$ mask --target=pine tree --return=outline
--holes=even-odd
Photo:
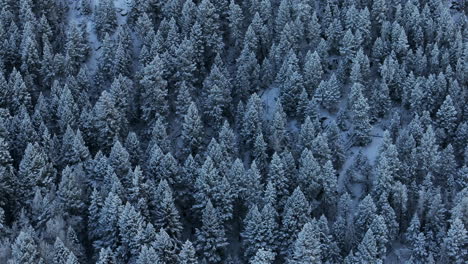
[[[284,211],[282,215],[281,229],[280,233],[281,249],[283,256],[287,257],[291,257],[293,253],[293,248],[292,246],[303,226],[306,223],[310,220],[310,208],[309,203],[300,188],[296,188],[293,193],[288,199],[284,207]]]
[[[158,194],[159,199],[156,203],[155,214],[156,218],[155,224],[157,228],[162,228],[166,230],[170,236],[175,238],[179,237],[182,230],[182,226],[180,221],[180,217],[177,209],[175,205],[171,189],[168,187],[163,190],[163,193]]]
[[[321,245],[318,234],[319,232],[316,221],[314,220],[305,224],[302,229],[299,233],[297,238],[294,244],[294,248],[292,256],[287,263],[295,264],[316,263],[321,263]]]
[[[75,127],[76,123],[76,116],[78,112],[78,108],[70,91],[66,85],[61,93],[59,100],[57,103],[57,116],[60,128],[63,133],[68,125],[74,127]]]
[[[128,202],[120,209],[121,211],[118,221],[118,228],[121,242],[123,246],[121,248],[123,256],[136,255],[140,252],[140,247],[139,242],[136,238],[139,231],[143,228],[144,224],[144,220],[141,214]]]
[[[196,65],[194,61],[194,55],[195,57],[193,42],[190,38],[184,38],[177,47],[177,49],[175,50],[173,66],[176,70],[172,77],[175,83],[186,82],[191,86],[197,81],[197,76],[194,74],[196,70]]]
[[[136,262],[136,264],[156,264],[161,263],[158,255],[154,248],[151,246],[142,245],[141,250],[138,255]]]
[[[234,0],[230,1],[228,16],[229,26],[229,34],[231,41],[233,41],[235,47],[240,47],[242,43],[241,44],[242,34],[242,29],[241,25],[244,18],[241,7],[237,4],[236,4]]]
[[[442,134],[442,138],[450,138],[454,134],[456,126],[457,118],[457,112],[450,95],[447,95],[446,99],[445,100],[437,112],[436,117],[438,128],[441,132]]]
[[[95,240],[93,244],[96,249],[101,249],[101,254],[103,249],[107,248],[110,249],[117,249],[118,237],[118,220],[120,209],[118,209],[122,206],[122,202],[118,195],[112,192],[110,192],[105,200],[101,210],[100,209],[98,220],[96,234],[97,232],[97,240]]]
[[[306,89],[309,95],[313,95],[315,91],[320,83],[321,80],[324,73],[322,67],[321,59],[316,50],[312,53],[309,51],[306,56],[304,67],[304,81]]]
[[[321,105],[325,108],[330,111],[334,111],[337,107],[338,102],[341,96],[340,87],[337,79],[335,74],[333,74],[328,81],[322,80],[319,85],[315,92],[314,96]]]
[[[177,250],[178,245],[176,244],[176,240],[170,237],[164,229],[160,229],[160,230],[156,235],[152,244],[161,260],[161,262],[166,263],[173,263],[177,260],[177,256],[175,253],[176,248]]]
[[[377,254],[378,254],[375,237],[372,231],[373,230],[368,230],[365,234],[365,235],[362,241],[359,245],[357,249],[358,250],[355,255],[357,263],[380,263],[380,261]]]
[[[257,94],[254,93],[250,98],[247,104],[247,106],[242,119],[241,135],[247,147],[252,147],[255,139],[257,135],[261,132],[262,125],[261,124],[261,115],[260,111],[259,106],[260,99]]]
[[[259,84],[260,65],[256,57],[254,52],[247,48],[244,48],[239,56],[236,61],[237,70],[236,71],[236,80],[237,95],[243,98],[247,98],[248,95],[253,93],[258,92]]]
[[[59,237],[57,237],[54,244],[54,253],[53,260],[54,264],[68,264],[67,261],[70,255],[73,255],[73,253],[67,248]]]
[[[261,246],[260,242],[262,238],[260,235],[260,231],[262,220],[262,216],[259,211],[257,206],[253,204],[250,208],[246,216],[243,221],[244,230],[241,234],[242,238],[243,238],[242,243],[244,255],[247,259],[251,258],[260,248]]]
[[[21,231],[12,245],[12,251],[11,251],[13,263],[29,264],[38,263],[44,263],[39,253],[39,250],[36,243],[31,235],[30,230],[24,230],[26,231]]]
[[[98,260],[97,260],[96,264],[111,264],[116,263],[116,260],[114,254],[110,248],[101,248],[99,254]]]
[[[9,84],[10,88],[9,97],[7,97],[11,103],[10,108],[11,112],[15,114],[19,112],[22,105],[28,108],[32,108],[31,98],[31,94],[27,89],[26,85],[20,72],[15,69],[14,68],[11,74],[10,73]]]
[[[165,64],[163,59],[158,55],[148,64],[144,67],[143,72],[144,77],[140,80],[140,84],[142,88],[141,108],[143,116],[142,116],[145,121],[152,121],[156,116],[160,115],[164,115],[168,109],[167,97],[168,95],[167,81],[165,77]]]
[[[374,235],[376,243],[377,253],[377,257],[380,259],[384,259],[386,255],[387,246],[389,239],[388,231],[385,222],[384,218],[382,216],[378,215],[372,222],[372,223],[369,228],[372,232]]]
[[[270,131],[271,135],[270,136],[270,144],[275,151],[281,151],[283,148],[285,144],[286,140],[286,128],[287,118],[282,105],[281,101],[277,101],[275,106],[275,110],[271,124]]]
[[[227,178],[222,176],[216,167],[214,161],[208,156],[199,171],[195,184],[195,191],[194,197],[196,201],[193,209],[201,209],[205,207],[208,200],[212,201],[219,211],[219,217],[224,221],[232,218],[233,202],[233,193],[232,188]]]
[[[167,124],[164,118],[162,117],[158,117],[155,121],[150,133],[150,142],[148,143],[147,154],[151,154],[150,152],[152,147],[156,145],[161,148],[162,152],[165,153],[169,152],[171,150],[171,146],[167,132]]]
[[[185,113],[182,129],[182,139],[184,143],[185,147],[184,148],[184,152],[190,154],[197,154],[201,147],[203,142],[203,125],[196,106],[195,103],[192,102],[189,107],[186,114]]]
[[[304,81],[302,75],[298,72],[293,69],[291,66],[287,71],[285,80],[280,89],[280,94],[281,102],[284,108],[286,113],[293,115],[297,106],[300,94],[304,87]]]
[[[141,157],[142,152],[140,143],[138,138],[135,132],[129,132],[127,136],[125,143],[125,148],[129,154],[129,158],[132,165],[136,165],[139,164]]]
[[[196,247],[200,254],[205,259],[210,263],[217,263],[221,261],[223,257],[224,248],[228,245],[226,238],[225,232],[219,212],[216,208],[213,207],[212,203],[208,200],[205,208],[203,211],[202,221],[202,225],[200,229],[196,229]]]
[[[81,25],[72,24],[69,28],[69,31],[67,35],[67,41],[65,45],[67,55],[70,59],[71,66],[71,73],[76,74],[80,69],[81,64],[86,61],[87,57],[89,53],[89,45],[87,41],[87,36],[81,27]]]
[[[367,101],[362,92],[360,85],[354,85],[351,92],[352,96],[350,97],[353,101],[349,102],[352,104],[351,107],[352,116],[354,144],[359,146],[366,145],[371,142],[370,133],[372,127],[369,120],[369,107]]]
[[[188,239],[182,246],[181,250],[178,256],[179,258],[179,263],[182,264],[197,264],[198,262],[196,255],[195,249],[192,244]]]
[[[412,245],[413,246],[412,257],[415,261],[420,262],[421,262],[425,261],[428,255],[426,237],[423,232],[419,232],[415,238],[415,239]]]
[[[19,165],[18,174],[17,184],[18,184],[17,196],[21,203],[26,203],[32,198],[33,194],[33,190],[35,186],[44,187],[51,182],[52,172],[50,166],[47,161],[47,157],[43,150],[37,143],[33,144],[29,143],[25,151],[22,159]]]
[[[72,169],[67,166],[62,172],[62,178],[58,190],[58,198],[66,212],[72,215],[81,216],[85,208],[85,205],[83,199],[83,191],[80,185],[81,184],[78,175],[84,172],[78,167]]]
[[[261,133],[257,135],[254,145],[253,155],[254,161],[258,167],[260,171],[264,172],[266,171],[267,163],[267,157],[268,159],[267,152],[267,145],[265,141],[262,133]]]
[[[236,156],[238,152],[238,148],[237,143],[238,141],[237,136],[234,132],[229,123],[226,119],[221,127],[218,138],[219,138],[219,142],[222,147],[226,153],[227,153],[231,156]]]
[[[125,148],[122,145],[118,139],[114,143],[113,147],[111,149],[108,160],[109,164],[113,167],[114,171],[120,179],[122,179],[127,186],[131,183],[125,181],[123,179],[128,173],[131,167],[130,161],[129,158],[129,154]]]
[[[356,213],[355,220],[356,230],[358,235],[358,239],[359,241],[369,228],[372,222],[376,215],[376,207],[371,196],[367,195],[360,203],[358,206],[357,215]]]
[[[212,68],[210,73],[204,81],[203,85],[205,101],[205,114],[211,122],[212,121],[215,127],[220,127],[223,115],[228,112],[227,111],[231,102],[231,88],[227,77],[223,75],[223,70],[219,69],[215,64]]]
[[[320,176],[321,178],[320,166],[314,157],[311,151],[305,148],[301,155],[300,164],[298,173],[297,178],[297,183],[299,183],[301,187],[306,193],[309,199],[314,199],[318,193],[320,189]]]
[[[219,13],[218,13],[215,5],[208,0],[202,0],[198,7],[197,21],[201,25],[205,43],[208,50],[212,50],[214,54],[218,53],[222,50],[223,46],[222,36]]]
[[[466,248],[468,242],[467,241],[466,229],[464,226],[462,221],[457,217],[452,223],[448,231],[447,236],[445,239],[446,250],[450,260],[454,263],[463,263],[466,259],[468,254]]]
[[[272,183],[277,192],[278,200],[280,201],[287,197],[289,193],[289,180],[285,174],[285,166],[281,157],[276,153],[274,153],[270,162],[268,173],[268,178],[267,176],[268,181]]]
[[[97,102],[94,107],[93,112],[93,125],[95,130],[97,142],[104,150],[110,150],[114,138],[120,134],[120,130],[121,128],[118,121],[120,117],[119,113],[116,107],[116,102],[112,95],[107,92],[108,91],[103,91]]]
[[[105,1],[100,1],[95,11],[96,29],[99,37],[102,38],[105,34],[109,33],[109,34],[113,33],[117,25],[117,17],[114,2],[110,0],[103,0]]]
[[[418,148],[418,166],[421,170],[423,174],[430,172],[435,172],[436,168],[435,168],[440,158],[440,156],[438,148],[438,144],[436,143],[436,139],[434,131],[431,125],[428,126],[420,141],[420,145]]]
[[[276,255],[273,251],[269,250],[266,250],[262,248],[263,249],[259,249],[255,255],[250,261],[249,263],[252,264],[273,264],[275,260]]]
[[[332,216],[336,208],[338,200],[338,192],[337,173],[334,168],[332,163],[329,159],[325,164],[322,169],[321,176],[323,182],[323,186],[324,194],[323,200],[326,210],[327,216]]]

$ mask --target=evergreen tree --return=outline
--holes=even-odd
[[[350,101],[351,105],[352,118],[353,128],[354,144],[359,146],[366,145],[371,142],[370,135],[371,129],[372,127],[369,120],[369,108],[366,97],[365,98],[359,85],[353,85],[350,98],[354,101]]]
[[[120,209],[122,202],[118,195],[112,192],[110,192],[105,200],[101,210],[100,209],[98,220],[96,234],[97,232],[97,240],[95,240],[93,244],[96,249],[101,249],[100,255],[106,247],[108,250],[117,248],[118,238],[118,221]]]
[[[203,258],[210,263],[216,263],[220,262],[223,258],[224,254],[224,249],[228,244],[226,238],[225,232],[219,212],[216,208],[215,209],[208,199],[205,209],[203,210],[202,223],[202,227],[196,230],[196,241],[197,249]]]
[[[74,255],[73,254],[64,244],[61,239],[57,237],[54,244],[54,253],[53,262],[56,264],[68,264],[67,260],[68,260],[70,255]]]
[[[357,213],[355,217],[355,220],[357,235],[361,237],[364,235],[369,228],[372,222],[376,215],[376,207],[371,196],[369,195],[368,195],[359,203]],[[359,238],[358,236],[358,240],[360,240]],[[371,235],[374,236],[374,234]]]
[[[280,201],[284,199],[288,196],[289,192],[289,180],[285,174],[285,166],[281,157],[276,153],[274,153],[271,160],[269,167],[268,174],[268,181],[272,183],[277,193],[278,200]]]
[[[294,248],[293,252],[292,257],[288,262],[289,263],[306,264],[304,263],[321,263],[321,245],[318,234],[319,231],[315,219],[313,221],[305,224],[302,229],[299,233],[297,238],[294,244]]]
[[[17,237],[12,245],[12,251],[11,251],[13,263],[29,264],[38,263],[44,263],[39,253],[39,250],[36,243],[31,235],[30,230],[24,230],[26,231],[21,231]]]
[[[250,206],[250,208],[246,216],[243,221],[244,229],[241,235],[243,239],[242,244],[244,252],[244,256],[249,259],[259,250],[261,246],[259,242],[261,241],[260,233],[262,217],[256,205]]]
[[[135,263],[138,264],[156,264],[161,263],[158,255],[154,248],[150,246],[143,245],[141,248],[141,250],[138,255],[137,259]]]
[[[320,83],[321,80],[324,73],[322,67],[321,59],[319,55],[316,51],[312,53],[309,51],[306,56],[304,67],[304,81],[306,89],[309,95],[313,95],[315,91]]]
[[[128,252],[132,255],[137,255],[140,251],[140,247],[139,242],[137,239],[137,235],[140,229],[142,229],[144,224],[144,220],[140,213],[128,202],[120,209],[121,211],[118,221],[118,228],[120,237],[122,254],[125,256],[129,256]]]
[[[194,196],[196,201],[193,209],[201,209],[206,206],[206,202],[209,200],[213,201],[214,205],[218,206],[219,216],[224,221],[232,218],[233,202],[233,192],[230,183],[225,176],[222,176],[220,172],[216,167],[214,161],[208,156],[199,171],[198,176],[195,182],[195,187],[196,191]]]
[[[184,264],[197,264],[198,262],[196,255],[195,249],[190,241],[187,240],[182,246],[181,250],[178,256],[179,258],[179,263]]]
[[[105,150],[110,150],[114,138],[120,134],[120,130],[121,128],[118,121],[120,117],[119,113],[116,107],[116,102],[113,96],[106,91],[103,91],[97,102],[94,107],[93,112],[93,123],[96,135],[97,143]]]
[[[158,194],[159,199],[156,203],[155,213],[156,219],[155,223],[157,228],[162,228],[166,230],[170,236],[175,238],[179,237],[182,230],[182,226],[180,222],[180,217],[177,209],[175,205],[171,189],[168,187],[163,189],[163,193]]]
[[[249,263],[252,264],[272,264],[274,263],[276,254],[273,252],[269,250],[261,249],[259,249],[255,255],[250,261]]]
[[[309,199],[314,199],[318,193],[320,189],[320,176],[321,178],[320,166],[314,157],[311,151],[305,148],[301,155],[299,170],[297,176],[297,180],[303,190],[305,190],[307,195]]]
[[[198,7],[197,21],[199,22],[202,27],[202,30],[205,37],[205,42],[208,49],[212,50],[215,54],[220,52],[223,47],[222,36],[219,13],[215,5],[208,0],[203,0]],[[226,3],[223,8],[227,8],[227,3]]]
[[[378,253],[376,244],[376,240],[372,230],[369,229],[365,234],[365,235],[362,241],[359,245],[357,249],[357,251],[355,255],[356,263],[380,263],[381,261],[378,257]]]
[[[81,25],[72,24],[69,28],[69,31],[67,35],[67,41],[65,45],[66,47],[66,52],[69,59],[71,69],[71,73],[76,74],[80,69],[81,64],[86,61],[87,57],[89,53],[89,45],[87,41],[87,36],[83,30],[82,31]]]
[[[141,146],[138,138],[135,132],[129,132],[127,136],[125,143],[125,148],[129,154],[129,158],[132,165],[136,165],[139,164],[141,157],[142,152],[141,150]]]
[[[32,198],[33,194],[33,190],[36,186],[39,187],[45,187],[52,182],[52,172],[50,166],[47,161],[47,157],[40,146],[37,143],[33,144],[29,143],[25,151],[22,159],[19,165],[18,174],[17,184],[18,190],[17,196],[21,204],[26,204]]]
[[[445,100],[437,112],[437,113],[436,117],[438,128],[440,132],[443,139],[453,136],[453,135],[455,131],[457,119],[457,113],[456,109],[453,104],[453,102],[449,94],[446,98]]]
[[[165,64],[163,58],[162,60],[158,54],[149,64],[144,67],[143,72],[143,78],[139,81],[142,88],[141,108],[143,116],[142,116],[145,121],[151,121],[159,115],[163,115],[163,117],[168,109],[167,97],[168,95],[167,85],[167,81],[165,77]]]
[[[467,231],[462,222],[458,217],[452,223],[445,239],[446,250],[450,260],[454,263],[463,263],[466,259],[468,253],[466,249],[467,242],[466,235]]]
[[[316,91],[314,96],[321,105],[325,108],[330,111],[335,111],[338,102],[341,96],[340,87],[337,79],[334,73],[327,82],[322,80],[319,85]]]
[[[96,264],[111,264],[116,262],[116,260],[114,254],[110,248],[101,248],[99,254],[98,260],[97,260]]]
[[[117,17],[115,8],[113,0],[103,0],[105,1],[100,1],[95,11],[95,19],[96,23],[95,27],[99,37],[102,38],[105,34],[109,33],[113,33],[117,25]]]
[[[66,212],[72,215],[81,216],[85,208],[85,205],[83,199],[83,191],[81,185],[80,179],[78,177],[79,174],[84,172],[78,167],[72,170],[68,165],[62,172],[62,178],[58,190],[58,198]]]
[[[189,107],[186,114],[185,113],[182,129],[182,139],[184,143],[184,152],[186,153],[197,154],[200,149],[202,145],[203,135],[203,126],[196,105],[192,102]]]
[[[281,249],[283,256],[288,257],[293,256],[293,252],[294,250],[292,246],[303,226],[306,223],[310,220],[310,208],[309,203],[300,188],[296,188],[291,196],[287,199],[282,216],[281,229],[280,233]]]
[[[229,6],[228,18],[229,24],[229,34],[231,41],[233,41],[235,47],[240,47],[242,43],[241,44],[242,34],[242,28],[241,26],[244,19],[242,8],[237,4],[236,4],[234,0],[231,0]]]
[[[222,119],[223,114],[227,112],[229,106],[231,101],[231,88],[228,79],[224,75],[220,69],[215,65],[212,68],[210,73],[205,80],[203,84],[204,93],[205,101],[205,114],[208,118],[213,123],[215,127],[220,127]]]
[[[241,134],[244,141],[248,147],[253,146],[254,141],[256,137],[261,131],[262,126],[261,125],[261,115],[260,111],[259,106],[260,99],[257,94],[254,93],[250,98],[247,105],[245,112],[242,119],[242,127]]]

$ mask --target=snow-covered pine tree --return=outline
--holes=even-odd
[[[294,264],[317,263],[321,263],[321,248],[322,246],[318,236],[319,230],[315,219],[305,224],[302,229],[299,233],[295,242],[292,256],[288,261],[288,263]]]
[[[202,224],[201,228],[196,230],[196,247],[198,251],[204,259],[210,263],[218,263],[223,259],[224,255],[224,249],[228,244],[226,238],[225,230],[218,209],[213,207],[212,203],[208,200],[204,209],[203,208]]]
[[[371,136],[370,134],[372,127],[370,123],[369,116],[369,106],[366,98],[363,94],[363,92],[361,89],[361,85],[353,85],[351,93],[352,95],[352,101],[348,101],[351,105],[352,118],[353,132],[353,144],[356,145],[361,146],[369,144],[371,140]]]
[[[282,218],[280,234],[279,238],[281,239],[281,246],[280,250],[283,256],[287,258],[292,256],[294,251],[293,244],[302,228],[304,224],[310,220],[310,207],[309,203],[299,187],[294,190],[294,191],[291,195],[287,200],[282,214]]]
[[[117,26],[117,16],[115,8],[114,1],[110,0],[99,1],[94,14],[96,23],[95,26],[98,35],[101,39],[106,33],[110,34],[114,32],[114,31]]]
[[[189,107],[184,117],[182,129],[182,140],[184,143],[184,148],[183,146],[184,153],[189,154],[197,154],[201,147],[203,142],[203,125],[196,105],[192,102]]]
[[[270,250],[266,250],[262,248],[256,252],[255,256],[251,259],[249,263],[252,264],[273,264],[275,260],[276,255],[277,254]]]
[[[165,63],[163,59],[157,54],[150,63],[144,67],[143,72],[143,78],[139,81],[142,88],[141,106],[142,116],[143,119],[150,122],[158,116],[164,116],[168,109],[168,105],[167,98],[168,94],[167,81],[165,75]]]

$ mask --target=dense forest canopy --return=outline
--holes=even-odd
[[[0,0],[0,263],[13,264],[197,264],[213,264],[418,263],[468,263],[468,3],[464,0],[59,0]]]

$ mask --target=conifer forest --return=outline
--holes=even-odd
[[[468,262],[468,0],[0,0],[0,264],[401,264],[463,264]]]

